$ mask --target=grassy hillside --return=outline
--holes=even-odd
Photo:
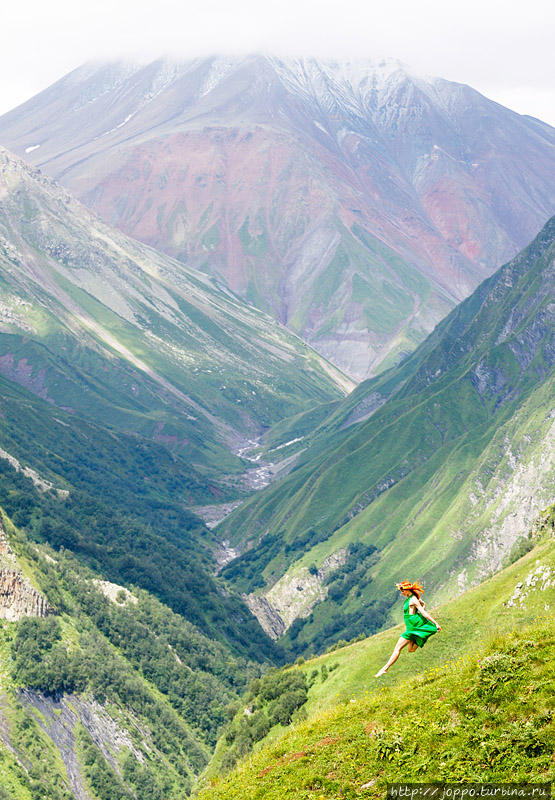
[[[0,168],[3,190],[0,200],[0,436],[1,504],[31,539],[71,551],[109,580],[140,585],[235,651],[258,657],[275,657],[275,651],[238,596],[214,579],[216,539],[187,508],[246,496],[250,490],[242,475],[250,464],[241,455],[251,437],[284,418],[343,396],[343,377],[299,339],[206,278],[107,227],[41,173],[0,148]]]
[[[550,502],[554,495],[552,396],[554,391],[553,307],[550,299],[555,283],[555,218],[528,248],[502,268],[444,320],[433,333],[401,366],[357,388],[302,444],[305,448],[296,470],[247,501],[221,524],[217,531],[246,553],[225,567],[224,576],[242,591],[263,594],[279,613],[297,605],[304,616],[291,627],[287,641],[302,654],[326,646],[339,637],[347,638],[379,629],[387,617],[394,596],[391,587],[408,563],[440,599],[494,572],[522,529],[530,524],[534,507]],[[307,617],[300,592],[312,591],[310,575],[318,573],[320,602]],[[324,568],[330,557],[345,565],[334,574]],[[363,558],[353,547],[365,547]],[[289,588],[300,585],[299,594]]]
[[[299,800],[330,798],[383,797],[388,783],[403,781],[550,782],[554,777],[552,754],[555,743],[549,685],[555,678],[553,667],[555,644],[552,627],[546,618],[511,635],[500,636],[487,647],[477,648],[473,655],[446,668],[431,671],[391,689],[385,688],[360,700],[336,708],[298,726],[274,744],[257,753],[231,775],[200,794],[201,800],[234,800],[292,798]]]
[[[213,785],[200,792],[201,800],[293,797],[297,798],[382,797],[387,783],[400,780],[415,781],[550,781],[555,773],[552,758],[555,737],[550,710],[555,648],[552,619],[555,596],[555,544],[553,539],[554,507],[542,515],[540,544],[496,576],[432,611],[444,629],[413,655],[405,651],[382,679],[372,677],[388,658],[403,626],[399,626],[299,664],[288,671],[304,673],[309,686],[308,699],[290,727],[276,726],[227,777],[217,778],[229,746],[223,736],[205,776]],[[239,729],[246,724],[242,708],[232,724]]]

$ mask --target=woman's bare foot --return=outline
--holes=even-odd
[[[379,677],[387,673],[387,669],[385,668],[381,668],[375,675],[375,677]]]

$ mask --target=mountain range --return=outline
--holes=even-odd
[[[54,405],[129,430],[140,431],[186,455],[188,461],[209,467],[217,459],[220,472],[226,457],[231,467],[241,465],[235,454],[245,442],[276,421],[305,407],[307,402],[323,402],[338,396],[353,383],[284,329],[217,286],[215,282],[104,226],[60,187],[3,149],[0,153],[2,188],[0,230],[0,264],[3,288],[0,372]]]
[[[431,335],[401,364],[361,384],[310,431],[302,414],[270,446],[288,455],[303,448],[291,473],[246,501],[216,529],[244,554],[225,567],[222,574],[249,596],[249,604],[271,636],[287,635],[302,649],[353,636],[383,624],[395,594],[394,585],[409,569],[432,587],[434,599],[443,599],[495,572],[539,509],[551,501],[555,489],[553,464],[554,442],[555,221],[553,217],[530,245],[487,280],[439,324]]]
[[[417,758],[414,776],[507,780],[508,756],[513,776],[550,779],[547,708],[520,713],[531,692],[544,704],[551,652],[541,615],[553,584],[553,506],[532,525],[554,496],[555,224],[553,174],[553,128],[502,108],[466,86],[412,75],[400,62],[330,62],[249,57],[84,65],[1,120],[0,175],[0,800],[183,800],[256,747],[248,766],[206,789],[205,797],[373,795]],[[368,659],[377,667],[397,635],[396,581],[421,579],[430,605],[440,604],[447,633],[399,668],[418,672],[412,682],[368,699]],[[422,703],[431,684],[435,700],[426,710],[426,740],[413,750],[401,731],[382,726]],[[365,713],[381,715],[379,727],[358,728]],[[508,719],[497,704],[498,690],[512,706]],[[325,759],[334,752],[332,771],[317,773]],[[375,775],[369,782],[358,774],[370,764]],[[485,662],[450,664],[455,656]],[[290,760],[287,741],[299,744]]]
[[[399,61],[327,62],[310,59],[283,59],[256,56],[200,59],[180,63],[163,59],[144,65],[118,63],[86,64],[0,119],[0,142],[58,180],[108,223],[182,261],[190,267],[211,274],[237,294],[274,317],[358,381],[396,362],[424,338],[442,317],[500,265],[529,242],[555,208],[552,170],[555,135],[551,126],[501,107],[467,86],[435,78],[417,78]]]
[[[17,524],[28,529],[36,540],[72,550],[107,579],[148,589],[213,636],[226,639],[232,649],[268,648],[265,636],[239,597],[221,591],[213,576],[219,543],[190,508],[209,503],[248,496],[256,466],[242,456],[252,437],[291,412],[341,397],[350,381],[288,331],[198,273],[108,228],[52,181],[4,149],[0,153],[0,344],[2,504]]]

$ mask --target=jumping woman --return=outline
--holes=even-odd
[[[408,644],[408,651],[412,653],[419,647],[423,647],[428,638],[437,632],[441,631],[441,627],[425,609],[425,603],[420,599],[423,592],[422,584],[405,581],[396,585],[406,599],[403,607],[406,630],[401,635],[396,644],[389,661],[376,673],[375,677],[379,677],[386,673],[391,665],[396,662],[403,648]]]

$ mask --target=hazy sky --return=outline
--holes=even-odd
[[[126,56],[155,57],[168,53],[187,58],[199,55],[268,52],[280,55],[313,55],[323,57],[394,57],[406,62],[418,73],[435,75],[466,83],[518,112],[536,116],[555,125],[555,4],[550,0],[398,0],[181,0],[93,0],[3,0],[0,24],[0,114],[14,107],[86,60]]]

